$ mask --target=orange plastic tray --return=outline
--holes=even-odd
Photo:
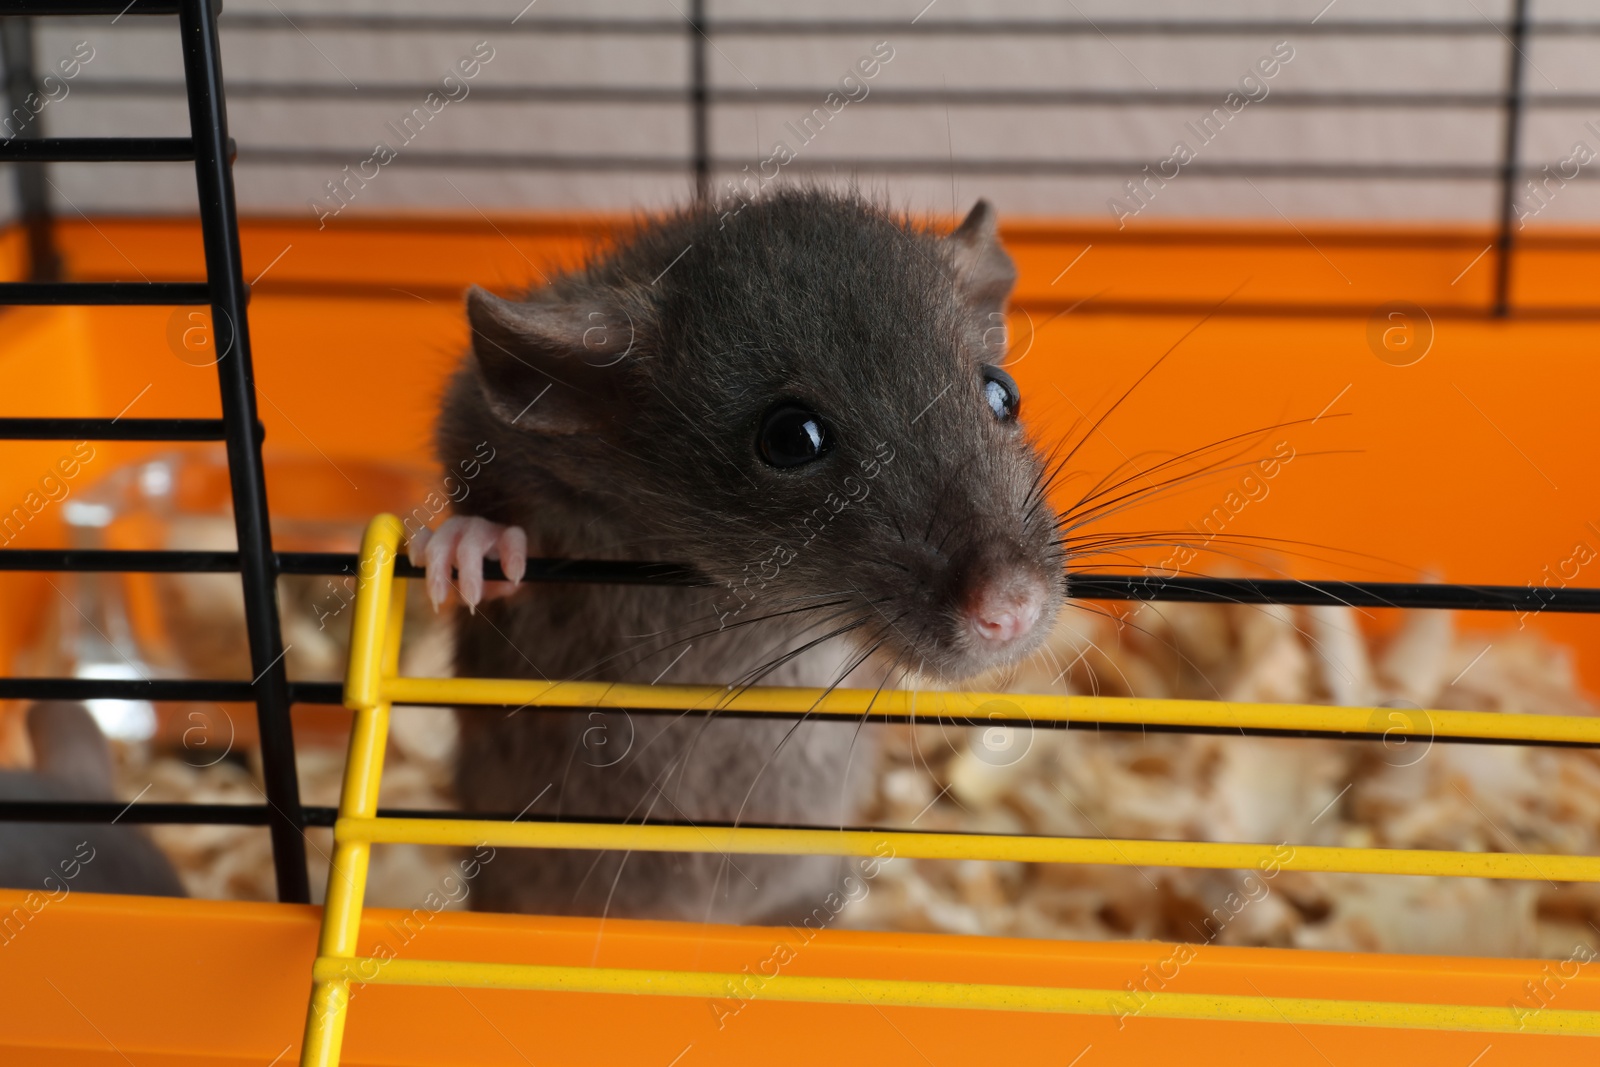
[[[1466,1066],[1491,1045],[1496,1063],[1588,1062],[1594,1039],[1158,1020],[1131,1014],[1127,1018],[1048,1015],[724,1001],[373,986],[355,990],[342,1061],[352,1065],[579,1065],[810,1064],[842,1060],[889,1065],[1029,1063],[1072,1064],[1236,1064],[1264,1056],[1281,1063],[1440,1063]],[[690,966],[712,970],[759,970],[782,941],[796,950],[784,973],[1113,987],[1176,971],[1170,991],[1377,999],[1530,1007],[1535,1003],[1523,983],[1543,984],[1551,1007],[1600,1009],[1600,977],[1591,965],[1562,980],[1558,964],[1195,946],[1194,960],[1174,968],[1174,946],[1154,943],[1092,943],[820,931],[808,942],[792,930],[427,912],[368,911],[361,946],[421,957],[633,967]],[[247,1065],[294,1064],[302,1029],[319,912],[313,907],[74,894],[41,910],[1,949],[2,1061],[17,1067]],[[0,891],[0,912],[12,914],[22,895]]]

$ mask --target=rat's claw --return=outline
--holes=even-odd
[[[436,612],[449,598],[451,586],[451,561],[458,543],[469,519],[462,517],[450,517],[425,540],[421,551],[422,563],[426,572],[424,581],[429,599]]]
[[[458,590],[464,603],[474,612],[477,605],[483,599],[484,585],[482,566],[484,559],[498,539],[503,527],[477,517],[468,517],[455,554],[458,579]]]
[[[491,532],[494,539],[493,545],[484,552],[484,558],[500,561],[502,570],[508,580],[484,581],[482,597],[484,601],[510,596],[516,591],[526,569],[527,549],[527,537],[523,528],[493,526]]]
[[[527,533],[519,526],[510,526],[502,531],[496,545],[496,553],[508,582],[495,584],[508,586],[507,594],[522,580],[526,570],[527,550]]]
[[[422,530],[412,537],[408,549],[412,564],[426,568],[425,584],[430,601],[436,610],[449,599],[453,567],[457,574],[456,585],[464,603],[472,610],[483,600],[509,595],[526,570],[527,536],[520,527],[509,527],[475,516],[451,516],[435,530]],[[483,576],[484,559],[498,559],[510,581],[485,583]]]

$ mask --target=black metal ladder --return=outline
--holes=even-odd
[[[0,0],[0,16],[177,16],[182,45],[191,134],[190,138],[53,138],[23,135],[0,144],[0,161],[26,162],[194,160],[205,261],[205,282],[72,282],[46,277],[0,284],[0,305],[210,305],[222,412],[222,419],[0,418],[0,439],[221,440],[226,446],[238,548],[232,559],[242,580],[252,682],[0,678],[0,698],[73,699],[247,700],[256,704],[266,811],[256,812],[270,829],[280,901],[308,902],[309,888],[303,837],[305,815],[300,801],[290,717],[291,698],[275,590],[278,567],[272,549],[247,315],[248,291],[243,278],[217,25],[220,3],[205,0]],[[115,553],[92,569],[170,569],[148,558],[166,553]],[[67,553],[56,553],[61,570],[85,569]]]

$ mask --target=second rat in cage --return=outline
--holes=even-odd
[[[410,542],[436,605],[450,594],[452,565],[460,571],[455,671],[463,676],[681,683],[893,686],[910,677],[948,684],[1015,660],[1037,646],[1064,600],[1064,561],[1044,463],[1019,422],[1021,399],[1001,361],[1004,308],[1016,276],[985,201],[949,236],[936,236],[854,195],[804,190],[778,193],[729,217],[703,205],[644,226],[587,266],[513,301],[474,288],[467,298],[473,349],[451,382],[438,424],[438,455],[447,468],[493,449],[457,515]],[[635,821],[850,824],[871,784],[875,732],[854,722],[723,718],[710,708],[678,716],[464,708],[456,788],[465,810]],[[471,904],[484,909],[737,922],[777,921],[811,912],[846,872],[837,858],[513,851],[486,867]],[[566,584],[484,589],[481,563],[490,557],[519,579],[529,553],[547,557],[658,560],[691,565],[713,583],[708,589]]]
[[[24,922],[51,902],[65,899],[73,891],[183,897],[186,891],[171,863],[140,826],[61,823],[0,822],[0,886],[28,891],[22,905],[11,913]],[[0,771],[0,801],[115,801],[113,757],[106,740],[86,705],[77,702],[43,701],[28,707],[26,724],[35,764],[31,771]],[[15,925],[0,930],[0,948],[18,932]]]

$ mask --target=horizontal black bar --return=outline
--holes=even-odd
[[[0,699],[67,700],[120,699],[182,702],[249,703],[250,684],[246,682],[171,680],[144,682],[100,679],[0,678]],[[1028,727],[1104,731],[1139,731],[1197,734],[1380,741],[1393,736],[1381,733],[1129,723],[1069,722],[1048,720],[1024,724]],[[332,682],[292,682],[291,703],[304,705],[343,706],[343,685]],[[857,722],[863,718],[858,713],[822,711],[771,712],[718,709],[714,713],[722,718],[793,719],[801,718]],[[919,714],[874,716],[873,723],[966,726],[992,724],[992,720],[976,721],[966,717]],[[1600,748],[1600,742],[1579,742],[1440,736],[1433,739],[1441,742]],[[650,715],[682,715],[680,709],[616,707],[605,710]],[[473,704],[472,710],[522,709],[526,705],[510,704]],[[539,709],[588,713],[592,708],[563,708],[558,706]],[[397,705],[419,703],[412,701],[396,701]]]
[[[537,558],[528,560],[524,581],[545,583],[632,584],[679,586],[704,586],[707,581],[690,568],[670,563],[602,560],[570,560]],[[237,571],[237,554],[229,552],[194,552],[144,552],[128,566],[117,566],[113,558],[85,557],[86,567],[70,567],[65,569],[176,571]],[[355,553],[276,552],[277,568],[279,574],[324,575],[356,575],[359,559]],[[425,572],[402,556],[395,564],[396,576],[421,579]],[[8,560],[29,550],[0,550],[0,569],[45,569],[40,567],[13,565]],[[74,562],[84,553],[74,550],[47,550],[52,554],[48,562]],[[484,576],[491,581],[505,579],[497,561],[485,561]],[[104,557],[131,555],[126,553],[103,553]]]
[[[212,804],[169,802],[138,802],[130,805],[122,802],[84,801],[28,801],[0,800],[0,822],[72,823],[105,824],[114,821],[123,824],[265,826],[270,810],[266,805],[248,804]]]
[[[0,549],[0,571],[167,573],[239,572],[238,553],[226,551],[58,549]]]
[[[209,287],[203,282],[118,282],[0,282],[0,305],[204,305],[210,302]]]
[[[230,551],[190,550],[0,549],[0,571],[51,571],[183,573],[238,572],[239,554]],[[597,560],[536,559],[529,560],[524,581],[693,586],[707,585],[706,580],[687,567],[668,563]],[[276,552],[277,570],[280,574],[321,575],[356,575],[359,557],[354,553]],[[425,572],[402,557],[395,563],[396,576],[420,579]],[[505,578],[497,562],[485,561],[485,576],[493,581]]]
[[[666,563],[596,560],[529,559],[524,581],[596,584],[631,584],[697,587],[709,584],[705,578],[687,566]],[[420,578],[426,572],[403,558],[396,563],[395,572],[399,577]],[[505,580],[498,563],[485,561],[484,578],[491,580]]]
[[[1187,317],[1213,314],[1219,318],[1291,318],[1368,319],[1373,311],[1371,303],[1276,303],[1232,302],[1219,309],[1216,304],[1184,301],[1086,299],[1013,300],[1012,308],[1047,315],[1070,308],[1077,317],[1099,315],[1180,316]],[[408,301],[424,295],[453,302],[459,295],[458,288],[417,286],[404,291],[380,286],[352,285],[333,278],[321,280],[287,281],[261,284],[262,292],[320,299],[380,299]],[[1434,320],[1516,320],[1551,322],[1592,322],[1600,319],[1600,305],[1557,305],[1511,308],[1505,316],[1497,315],[1491,302],[1478,305],[1429,306],[1428,313]],[[1131,230],[1118,236],[1125,243],[1148,235],[1133,235]],[[1428,247],[1426,241],[1402,247]],[[1305,239],[1292,235],[1303,247]],[[1192,240],[1165,243],[1193,244]]]
[[[15,822],[105,824],[115,821],[121,824],[266,826],[271,809],[265,804],[228,804],[173,802],[138,802],[130,805],[119,801],[28,801],[0,800],[0,823]],[[517,821],[516,813],[481,815],[457,811],[379,808],[378,817],[455,819],[484,818],[499,821]],[[337,808],[330,806],[303,806],[304,826],[332,828],[338,816]],[[547,816],[523,815],[523,821],[553,821]],[[600,821],[569,818],[565,821]]]
[[[1167,579],[1135,575],[1069,576],[1069,595],[1078,599],[1310,605],[1345,605],[1361,607],[1580,613],[1600,613],[1600,588],[1511,586],[1405,583],[1273,580],[1192,577]]]
[[[239,554],[230,551],[192,550],[0,549],[0,571],[48,571],[181,573],[238,572]],[[666,563],[594,560],[530,559],[524,581],[620,584],[705,585],[705,580],[688,568]],[[277,573],[308,575],[356,575],[359,557],[352,553],[277,552]],[[403,558],[397,561],[395,571],[399,577],[421,578],[424,572]],[[492,580],[504,579],[498,563],[486,561],[484,574]]]
[[[189,161],[194,158],[192,138],[76,137],[72,138],[50,137],[33,139],[16,137],[0,142],[0,161],[79,162]]]
[[[1103,160],[1000,158],[877,157],[825,158],[801,156],[785,166],[794,171],[831,173],[839,171],[908,174],[964,174],[1002,177],[1105,176],[1142,179],[1146,166],[1154,174],[1161,159],[1131,160]],[[1470,181],[1499,180],[1505,172],[1499,163],[1424,162],[1420,163],[1246,160],[1229,162],[1196,162],[1182,167],[1177,177],[1218,178],[1432,181]],[[754,161],[718,159],[712,165],[720,171],[736,171],[751,166]],[[1527,166],[1516,169],[1522,175],[1536,175],[1539,169]]]
[[[302,682],[290,682],[290,693],[291,703],[312,705],[343,706],[343,684],[336,682]]]
[[[43,677],[0,677],[0,699],[51,700],[78,700],[106,699],[186,702],[223,702],[248,703],[254,700],[251,682],[243,680],[162,679],[144,680]],[[342,705],[342,684],[330,682],[297,682],[291,684],[291,699],[295,704]]]
[[[126,15],[174,15],[179,8],[178,0],[0,0],[0,16],[22,15],[48,17],[109,15],[119,17]]]
[[[1371,303],[1278,303],[1232,302],[1219,309],[1216,304],[1184,301],[1093,299],[1085,301],[1081,296],[1072,300],[1014,300],[1012,308],[1047,315],[1072,308],[1072,314],[1079,317],[1098,315],[1180,316],[1187,317],[1213,314],[1220,319],[1287,318],[1369,319],[1373,311]],[[322,299],[383,299],[403,301],[430,294],[433,298],[453,301],[460,295],[456,288],[418,286],[405,291],[372,286],[346,284],[334,279],[266,284],[260,288],[279,294]],[[1492,303],[1476,305],[1429,306],[1428,313],[1434,320],[1517,320],[1551,322],[1592,322],[1600,319],[1600,305],[1561,305],[1512,307],[1504,316],[1496,315]],[[1129,236],[1132,231],[1125,231],[1118,240],[1130,241],[1146,235]],[[1424,242],[1408,247],[1428,247]],[[1304,238],[1295,237],[1303,247]]]
[[[138,802],[130,804],[118,801],[30,801],[0,800],[0,823],[15,822],[105,824],[114,821],[124,824],[266,826],[271,809],[265,804],[229,804],[174,802]],[[516,821],[516,813],[480,815],[458,811],[379,808],[378,817],[410,818],[414,817],[448,819],[486,818],[498,821]],[[302,808],[305,826],[332,828],[338,816],[337,808],[330,806],[306,806]],[[525,821],[553,821],[547,816],[523,815]],[[600,821],[568,818],[567,821]]]
[[[0,800],[0,822],[104,824],[113,821],[128,824],[196,824],[266,826],[270,809],[265,805],[156,802],[84,801],[28,801]],[[1072,723],[1037,723],[1039,729],[1064,728],[1080,731],[1130,733],[1134,732],[1288,738],[1387,743],[1396,747],[1395,735],[1386,733],[1343,733],[1328,731],[1271,730],[1227,727],[1145,726],[1137,723]],[[470,812],[454,810],[378,808],[379,818],[414,818],[508,822],[593,824],[622,822],[637,825],[637,820],[521,812]],[[1600,749],[1600,742],[1553,742],[1466,737],[1409,735],[1405,744],[1458,744],[1575,749]],[[304,806],[304,826],[332,828],[339,814],[333,806]],[[734,823],[711,820],[690,822],[652,818],[649,825],[730,828]],[[790,823],[742,822],[736,825],[754,828],[811,829],[839,829]],[[896,830],[900,827],[864,827],[869,830]],[[919,717],[918,723],[933,724],[935,720]]]
[[[117,699],[124,700],[246,702],[254,699],[250,681],[176,679],[152,679],[148,680],[44,677],[2,677],[0,681],[0,699],[61,700]]]
[[[415,168],[512,169],[566,171],[646,171],[675,173],[686,170],[693,161],[687,156],[561,155],[546,153],[522,153],[443,151],[430,152],[408,151],[391,160],[390,168],[406,159]],[[240,165],[328,165],[336,167],[356,163],[371,153],[371,149],[307,148],[280,146],[254,146],[247,144],[240,148]]]
[[[1085,107],[1168,106],[1216,107],[1233,88],[1157,90],[883,87],[870,90],[873,101],[902,106],[1081,106]],[[1488,109],[1504,107],[1507,94],[1491,91],[1419,92],[1377,90],[1316,90],[1276,90],[1269,96],[1273,107],[1387,109]],[[693,99],[688,86],[622,86],[557,84],[553,85],[481,85],[470,90],[473,99],[512,103],[573,103],[686,105]],[[319,100],[344,103],[350,98],[348,83],[334,82],[229,82],[229,99]],[[715,105],[749,105],[771,103],[818,105],[833,87],[769,87],[758,90],[733,86],[707,89],[707,101]],[[88,79],[75,83],[76,92],[107,96],[184,96],[182,81],[154,79]],[[1522,103],[1530,109],[1584,109],[1600,107],[1600,93],[1544,93],[1525,96]],[[363,98],[416,101],[436,87],[428,82],[364,83],[360,89]]]
[[[150,441],[215,441],[225,439],[224,420],[205,418],[0,418],[0,440],[127,440]]]
[[[1219,318],[1348,318],[1368,319],[1374,311],[1371,303],[1276,303],[1232,302],[1219,308],[1214,302],[1122,300],[1062,296],[1048,300],[1015,300],[1011,306],[1037,316],[1066,311],[1077,317],[1096,315],[1147,316],[1168,315],[1185,317],[1212,314]],[[1512,307],[1504,316],[1496,315],[1492,303],[1478,305],[1437,305],[1426,309],[1433,320],[1503,320],[1507,318],[1538,321],[1591,321],[1600,318],[1600,304],[1585,306]]]
[[[1469,736],[1438,735],[1430,737],[1423,735],[1398,735],[1387,733],[1350,732],[1221,726],[1201,726],[1161,724],[1072,722],[1068,729],[1101,732],[1276,738],[1386,743],[1395,748],[1411,743],[1426,745],[1431,743],[1572,749],[1600,749],[1600,742],[1588,742],[1518,739],[1498,739]],[[1404,715],[1408,709],[1396,708],[1394,713]],[[1406,737],[1405,741],[1397,741],[1396,737]]]
[[[1524,586],[1237,579],[1194,577],[1164,579],[1139,575],[1068,576],[1069,595],[1077,599],[1138,600],[1264,604],[1331,605],[1390,608],[1582,613],[1600,613],[1600,588],[1568,587],[1553,589]],[[710,583],[687,566],[597,561],[529,560],[529,580],[703,586]],[[420,578],[424,572],[403,559],[396,563],[396,575]],[[486,560],[483,573],[487,580],[504,580],[498,564]]]
[[[924,157],[832,158],[801,156],[786,165],[789,171],[829,173],[839,171],[910,174],[967,174],[1003,177],[1090,176],[1139,177],[1146,166],[1154,167],[1159,160],[1024,159]],[[1270,179],[1385,180],[1448,180],[1483,181],[1500,179],[1505,171],[1498,163],[1374,163],[1240,161],[1192,163],[1182,168],[1181,176],[1218,178],[1251,177]],[[580,155],[511,152],[413,151],[399,155],[389,165],[433,169],[503,169],[572,172],[682,172],[693,162],[688,156]],[[366,150],[243,145],[239,154],[244,165],[319,165],[338,166],[361,160]],[[713,170],[732,174],[756,161],[719,157],[710,161]],[[1537,175],[1538,168],[1522,167],[1519,173]]]
[[[893,20],[843,19],[708,19],[699,24],[706,34],[734,36],[939,36],[1148,36],[1169,37],[1278,35],[1299,38],[1314,36],[1503,36],[1510,26],[1487,19],[1286,21],[1265,19],[1157,20],[1100,19],[950,19],[928,18]],[[510,21],[500,17],[312,12],[295,12],[292,26],[279,15],[253,11],[222,15],[221,23],[229,28],[291,32],[298,30],[374,32],[684,35],[692,31],[686,18],[642,19],[531,16]],[[1600,22],[1548,20],[1528,23],[1527,33],[1553,35],[1600,33]]]
[[[1081,731],[1357,741],[1396,744],[1394,733],[1323,730],[1121,722],[1040,720],[1020,722],[1013,728]],[[868,718],[857,712],[819,711],[769,711],[705,709],[690,714],[728,719],[834,721],[860,724],[865,721],[880,725],[941,725],[961,728],[1007,726],[1014,724],[981,717],[910,714],[873,715]],[[1586,749],[1600,749],[1600,741],[1580,741],[1488,738],[1446,735],[1416,735],[1419,742]],[[682,709],[618,707],[606,707],[608,712],[658,716],[684,716]],[[473,704],[467,710],[526,711],[526,704]],[[537,710],[589,714],[594,708],[547,706]],[[1407,713],[1407,708],[1393,708],[1397,714]],[[419,702],[395,701],[402,705]]]
[[[1346,605],[1359,607],[1577,613],[1600,613],[1600,588],[1329,581],[1192,577],[1163,578],[1143,575],[1069,575],[1069,595],[1077,599],[1311,605]],[[239,558],[235,552],[200,550],[162,550],[0,549],[0,571],[237,572]],[[709,582],[688,566],[655,562],[537,559],[529,560],[524,581],[702,587]],[[278,574],[356,575],[359,560],[355,553],[275,552]],[[395,562],[396,576],[420,579],[426,572],[402,557]],[[490,580],[505,579],[498,563],[486,560],[483,575]]]

